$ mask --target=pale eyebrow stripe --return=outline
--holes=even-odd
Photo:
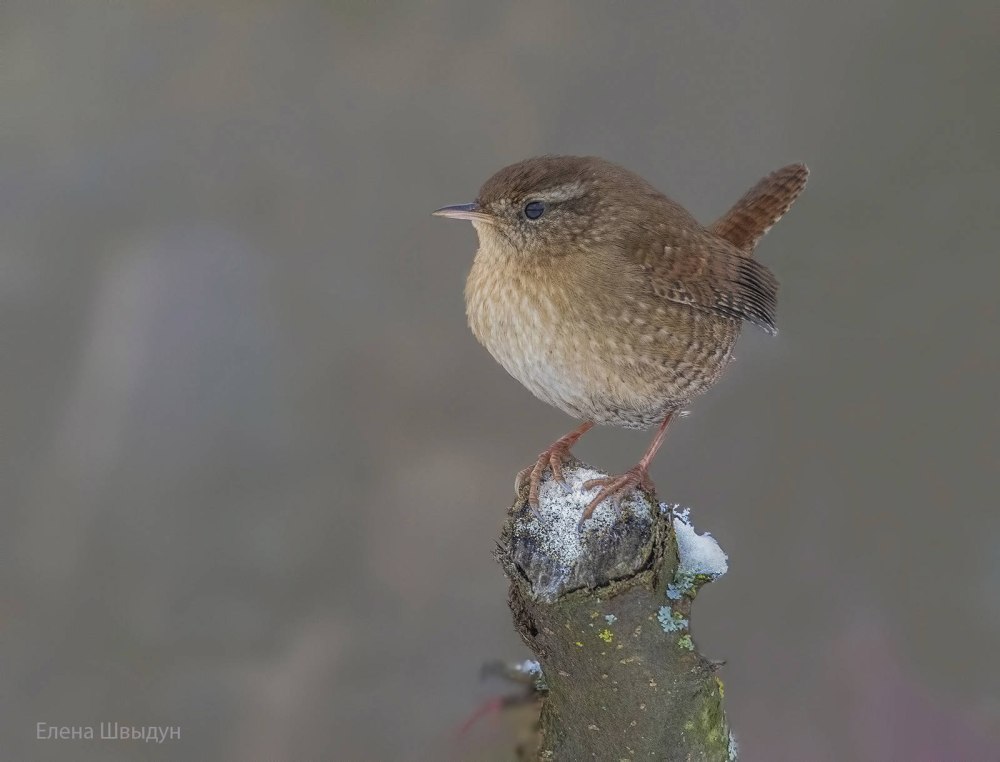
[[[579,182],[573,182],[562,185],[553,187],[533,196],[539,200],[557,202],[566,201],[579,196],[583,194],[583,185]]]

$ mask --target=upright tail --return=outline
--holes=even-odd
[[[733,244],[747,255],[751,255],[760,239],[789,209],[806,184],[809,172],[805,164],[792,164],[777,170],[761,180],[754,186],[721,218],[712,225],[710,231]]]

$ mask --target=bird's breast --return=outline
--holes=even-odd
[[[467,313],[470,327],[476,337],[508,372],[540,399],[580,418],[587,418],[587,400],[593,387],[586,368],[580,362],[580,353],[576,345],[578,339],[573,329],[574,317],[563,308],[560,299],[537,281],[538,274],[527,272],[516,266],[489,266],[477,260],[470,273],[466,291]]]

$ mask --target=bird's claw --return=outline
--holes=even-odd
[[[590,518],[600,504],[606,500],[610,499],[613,507],[620,518],[621,512],[621,500],[625,493],[636,488],[642,489],[652,495],[655,488],[647,470],[643,465],[638,465],[618,476],[603,477],[587,480],[582,486],[584,490],[600,487],[601,491],[587,506],[580,518],[579,525],[581,529],[586,521]]]
[[[546,469],[552,470],[552,480],[562,485],[563,489],[568,489],[563,472],[563,462],[571,456],[570,447],[558,442],[540,453],[534,466],[526,468],[519,473],[517,482],[518,486],[523,485],[523,475],[530,469],[528,503],[535,516],[539,516],[539,497],[542,478]]]

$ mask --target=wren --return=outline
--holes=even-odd
[[[648,470],[674,415],[715,383],[728,365],[744,321],[774,334],[778,283],[769,269],[752,257],[758,241],[788,209],[805,186],[809,170],[802,164],[787,165],[761,180],[712,226],[702,226],[683,208],[633,172],[597,157],[546,156],[528,159],[502,169],[485,182],[474,202],[437,209],[435,215],[472,221],[480,242],[465,288],[468,321],[474,335],[512,376],[539,398],[583,422],[544,450],[530,468],[528,503],[537,512],[540,483],[546,468],[561,482],[563,463],[580,437],[597,423],[641,429],[657,426],[657,432],[638,464],[620,476],[591,480],[584,488],[602,488],[583,512],[580,526],[606,498],[615,501],[634,487],[653,492]]]

